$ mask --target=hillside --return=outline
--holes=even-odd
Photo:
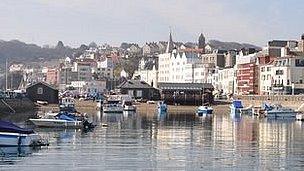
[[[244,48],[246,49],[250,48],[261,49],[261,47],[258,47],[258,46],[246,43],[229,42],[224,42],[216,40],[211,40],[206,44],[208,44],[212,47],[216,49],[225,50],[239,50]]]
[[[60,41],[59,41],[57,46],[53,48],[46,48],[38,46],[34,44],[27,44],[23,42],[17,40],[5,41],[1,40],[0,43],[0,63],[3,65],[6,58],[9,58],[10,61],[20,61],[18,62],[27,61],[37,61],[40,59],[49,60],[47,59],[59,58],[65,56],[70,56],[74,53],[75,49],[62,45],[64,44]]]

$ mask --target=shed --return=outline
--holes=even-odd
[[[26,93],[28,98],[34,102],[41,101],[45,101],[49,103],[50,104],[58,104],[59,101],[58,96],[58,90],[50,85],[44,82],[39,82],[28,86],[26,89]]]
[[[193,105],[201,105],[205,103],[209,103],[209,104],[213,103],[213,97],[212,92],[214,89],[211,83],[158,83],[158,86],[161,91],[161,96],[164,101],[168,104],[172,104]]]
[[[136,99],[153,100],[158,100],[160,99],[160,95],[159,90],[151,86],[145,82],[144,81],[136,80],[129,80],[125,81],[117,87],[120,91],[123,94],[127,94]]]

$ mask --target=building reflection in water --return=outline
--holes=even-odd
[[[29,159],[24,162],[37,166],[44,161],[48,160],[47,165],[60,169],[63,166],[73,166],[79,169],[92,168],[99,168],[103,170],[141,170],[144,168],[148,170],[163,170],[167,168],[170,170],[199,170],[203,169],[210,170],[229,169],[248,170],[248,168],[256,170],[275,170],[281,168],[287,169],[303,163],[304,150],[303,145],[304,140],[303,133],[303,126],[297,122],[286,122],[261,120],[245,116],[238,121],[234,120],[228,115],[215,115],[203,117],[199,117],[194,114],[181,113],[177,114],[168,113],[164,115],[159,115],[153,111],[145,113],[133,113],[128,112],[121,114],[104,114],[101,112],[97,112],[93,119],[99,125],[91,132],[83,132],[80,130],[68,129],[59,130],[49,129],[36,129],[38,133],[50,140],[50,146],[45,150],[40,150],[40,156]],[[104,127],[101,123],[108,124]]]

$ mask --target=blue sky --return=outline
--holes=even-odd
[[[266,44],[268,40],[275,39],[298,39],[304,31],[304,1],[302,0],[1,0],[0,7],[0,39],[6,40],[17,39],[23,41],[40,45],[48,44],[55,45],[58,40],[62,40],[66,45],[74,46],[78,46],[82,43],[89,43],[93,41],[97,43],[109,43],[114,45],[118,45],[122,42],[136,42],[142,44],[147,41],[167,40],[170,26],[172,29],[174,41],[196,41],[200,32],[204,33],[207,39],[216,39],[224,41],[232,41],[252,43],[262,46]]]

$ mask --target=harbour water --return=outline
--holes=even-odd
[[[94,130],[86,132],[81,130],[69,129],[58,130],[50,129],[36,129],[36,131],[49,140],[50,146],[37,149],[25,148],[8,148],[0,147],[0,170],[125,170],[275,170],[279,169],[294,170],[302,170],[304,166],[304,126],[302,122],[294,121],[270,121],[266,119],[257,119],[246,116],[239,119],[232,119],[229,114],[216,114],[210,117],[199,117],[194,114],[156,114],[152,111],[147,113],[136,114],[132,113],[116,114],[103,114],[99,112],[92,118],[98,125]]]

